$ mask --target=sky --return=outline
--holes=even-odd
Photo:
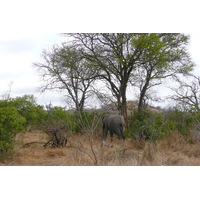
[[[39,104],[49,104],[51,101],[53,105],[63,105],[63,100],[62,95],[52,91],[44,94],[37,92],[37,88],[41,86],[41,82],[38,75],[33,67],[33,62],[38,62],[43,49],[54,44],[62,41],[64,39],[57,33],[68,32],[146,32],[172,32],[191,33],[191,40],[190,49],[191,57],[200,68],[199,48],[200,41],[199,18],[199,3],[195,0],[190,0],[190,3],[178,0],[169,0],[162,4],[157,0],[141,0],[139,1],[125,0],[121,3],[110,0],[103,0],[95,4],[90,0],[82,1],[78,0],[74,1],[58,0],[37,0],[33,1],[19,0],[8,0],[2,2],[0,10],[0,20],[1,24],[0,41],[0,96],[8,90],[12,81],[11,97],[21,96],[25,94],[34,94]],[[167,95],[171,91],[161,89],[163,95]],[[200,70],[196,66],[195,73],[200,74]],[[128,98],[132,99],[132,93]]]
[[[1,59],[0,78],[0,84],[1,86],[0,91],[0,95],[4,94],[9,89],[9,85],[12,83],[11,92],[11,97],[21,96],[25,94],[33,94],[37,99],[39,104],[47,104],[51,102],[56,105],[59,105],[61,100],[60,96],[56,93],[52,92],[47,92],[46,94],[42,94],[38,90],[42,83],[38,74],[33,66],[33,62],[38,62],[41,58],[41,54],[42,50],[54,44],[60,43],[63,38],[60,34],[52,33],[48,34],[47,32],[43,34],[32,34],[22,35],[24,34],[16,35],[0,35],[0,55]]]
[[[41,59],[41,54],[43,49],[50,47],[54,44],[59,44],[66,39],[58,33],[38,33],[36,34],[0,34],[0,58],[1,62],[0,75],[0,96],[6,93],[9,89],[10,85],[12,85],[11,90],[11,97],[21,96],[25,94],[32,94],[36,97],[38,104],[44,105],[51,103],[58,106],[65,106],[63,94],[65,93],[60,93],[53,91],[43,93],[39,92],[38,88],[42,85],[39,75],[33,65],[34,62],[39,62]],[[200,57],[199,53],[200,41],[200,33],[189,33],[191,36],[189,47],[189,52],[193,61],[194,61],[196,65],[194,71],[196,75],[200,74]],[[172,92],[170,90],[162,86],[160,90],[161,97],[162,96],[168,95]],[[132,94],[128,93],[128,98],[130,101],[134,96],[133,92]]]

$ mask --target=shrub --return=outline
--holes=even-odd
[[[174,123],[173,122],[166,119],[164,114],[160,113],[156,114],[158,113],[147,112],[147,111],[143,113],[137,113],[137,112],[133,115],[129,117],[129,123],[128,136],[129,136],[134,139],[143,139],[145,140],[150,139],[154,141],[158,139],[160,139],[167,135],[169,135],[172,131],[176,129],[176,127]]]
[[[164,113],[166,120],[167,121],[174,124],[176,130],[181,134],[185,134],[189,133],[189,131],[192,127],[194,125],[195,121],[193,117],[194,114],[195,116],[195,113],[183,112],[177,109],[173,109],[175,110],[169,110],[164,112]]]
[[[188,134],[195,124],[200,119],[200,115],[197,111],[197,113],[182,112],[177,109],[169,110],[168,110],[161,113],[156,113],[146,112],[141,114],[137,113],[137,112],[133,115],[129,117],[129,129],[127,134],[131,137],[135,139],[149,139],[156,140],[173,133],[177,132],[181,134]],[[195,121],[196,118],[196,122]]]
[[[47,108],[47,114],[46,119],[42,122],[44,122],[45,126],[50,126],[48,125],[57,123],[60,127],[61,128],[65,130],[66,132],[71,133],[75,132],[77,128],[77,124],[76,119],[74,115],[74,114],[69,111],[66,111],[64,108],[60,107],[52,107],[52,105],[48,105]]]
[[[15,107],[20,115],[24,117],[26,120],[26,127],[29,126],[39,125],[45,118],[46,114],[46,112],[43,108],[43,107],[36,104],[36,101],[33,95],[24,95],[24,96],[2,101],[0,101],[0,107]]]
[[[0,108],[0,157],[1,159],[9,155],[12,151],[14,146],[13,147],[14,138],[15,134],[19,131],[21,131],[24,129],[26,121],[24,117],[23,117],[18,113],[16,108],[12,107],[6,107],[4,108]]]

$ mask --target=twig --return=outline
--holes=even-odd
[[[70,136],[78,143],[78,146],[75,147],[81,152],[84,153],[89,157],[91,158],[91,159],[94,163],[96,166],[98,163],[98,162],[95,151],[94,151],[90,136],[89,135],[89,140],[88,138],[90,145],[90,149],[85,148],[81,142],[81,141],[74,137],[74,136]],[[86,151],[91,151],[92,153],[92,155],[89,153]]]

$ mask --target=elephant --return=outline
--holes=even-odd
[[[124,118],[122,116],[118,115],[110,114],[106,114],[102,120],[103,124],[103,138],[101,147],[102,146],[104,145],[107,146],[105,141],[107,138],[108,130],[110,133],[111,143],[113,143],[113,134],[115,134],[117,135],[119,140],[121,139],[125,140],[125,136],[124,136],[123,132],[125,125]]]

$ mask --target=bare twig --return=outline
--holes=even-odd
[[[96,155],[96,151],[95,153],[93,146],[91,139],[91,136],[88,137],[88,140],[90,145],[90,149],[84,147],[81,141],[73,136],[70,136],[77,142],[77,146],[74,148],[76,148],[81,152],[85,154],[93,161],[94,165],[98,166],[96,165],[98,165],[98,160]]]

